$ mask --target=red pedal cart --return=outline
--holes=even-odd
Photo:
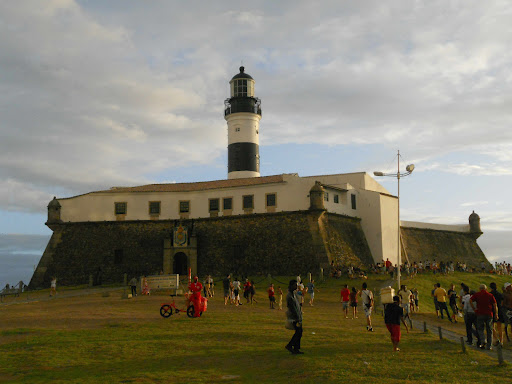
[[[162,303],[160,309],[160,313],[162,317],[166,318],[170,317],[174,313],[178,314],[181,312],[186,312],[188,317],[194,317],[196,309],[193,304],[188,293],[184,296],[186,296],[186,307],[182,308],[178,308],[173,297],[172,302]],[[207,300],[205,297],[201,297],[201,301],[199,305],[198,312],[200,317],[204,311],[205,313],[207,309]]]

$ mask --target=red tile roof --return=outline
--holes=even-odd
[[[199,191],[213,189],[236,187],[241,187],[284,182],[283,175],[276,175],[272,176],[259,177],[235,179],[210,181],[203,182],[183,183],[157,184],[153,184],[131,187],[114,187],[108,190],[98,191],[95,193],[108,193],[131,192],[182,192]]]

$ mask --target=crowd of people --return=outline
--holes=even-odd
[[[490,284],[490,291],[484,283],[475,290],[471,290],[465,283],[461,283],[459,292],[452,283],[447,290],[439,283],[435,283],[430,293],[433,300],[436,316],[454,323],[461,321],[465,322],[467,344],[490,350],[494,346],[504,342],[504,337],[508,324],[512,325],[512,284],[505,283],[500,293],[495,282]],[[315,294],[318,290],[313,279],[305,284],[299,276],[289,282],[286,296],[287,316],[286,328],[296,331],[285,348],[293,354],[302,354],[301,348],[303,305],[307,302],[310,306],[314,306]],[[390,334],[393,350],[398,352],[401,337],[400,324],[404,326],[407,332],[413,328],[412,314],[419,311],[419,292],[417,288],[410,289],[405,285],[401,285],[400,289],[390,302],[384,305],[384,321]],[[375,305],[374,294],[368,287],[366,280],[367,276],[365,272],[355,267],[349,267],[346,274],[350,279],[359,278],[363,281],[360,289],[345,283],[340,292],[340,298],[342,313],[345,318],[357,319],[359,304],[362,309],[366,322],[366,330],[373,333],[372,315]],[[243,306],[242,294],[246,304],[257,303],[255,282],[246,278],[243,284],[237,276],[233,278],[228,274],[222,281],[225,305]],[[462,263],[427,261],[410,264],[404,263],[401,270],[407,275],[412,276],[417,273],[449,274],[455,270],[468,272],[475,269],[469,269]],[[271,283],[266,290],[269,301],[269,308],[283,310],[283,289]],[[393,276],[397,268],[387,261],[373,265],[369,272],[376,273],[387,273]],[[207,275],[201,288],[205,297],[209,298],[214,296],[214,285],[212,276]],[[493,273],[500,275],[510,275],[510,265],[505,263],[494,263]],[[338,278],[340,270],[334,267],[333,275]],[[485,270],[489,264],[482,263],[481,269]]]
[[[466,343],[473,346],[473,339],[476,338],[476,346],[483,349],[491,350],[493,345],[495,346],[504,342],[504,337],[507,325],[512,325],[512,287],[511,283],[506,282],[502,288],[502,292],[499,291],[496,282],[491,282],[489,291],[485,284],[481,284],[476,291],[464,283],[460,283],[460,290],[458,294],[453,283],[447,292],[439,283],[435,284],[431,294],[433,298],[436,314],[439,318],[444,319],[443,310],[446,314],[449,322],[457,322],[457,316],[464,319],[466,330]],[[452,314],[448,312],[447,302],[450,307]]]
[[[512,268],[511,264],[504,261],[500,263],[496,262],[491,267],[487,262],[482,261],[479,267],[473,266],[468,266],[465,262],[459,261],[437,261],[436,259],[430,260],[426,259],[421,261],[409,263],[408,260],[401,264],[400,271],[405,278],[414,276],[419,273],[429,273],[445,275],[455,272],[455,271],[472,273],[477,272],[487,272],[499,275],[512,275]],[[368,273],[373,274],[389,274],[392,278],[395,277],[398,271],[398,265],[393,263],[388,259],[385,261],[373,264],[363,268],[351,265],[345,266],[337,265],[333,260],[331,264],[330,276],[338,279],[345,275],[351,279],[359,278],[366,279]]]

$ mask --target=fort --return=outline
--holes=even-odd
[[[137,276],[158,273],[185,273],[189,267],[196,274],[292,274],[318,271],[329,267],[331,263],[364,267],[388,259],[396,264],[399,252],[403,253],[402,261],[437,260],[463,261],[471,267],[488,261],[475,240],[482,234],[478,214],[472,213],[467,224],[451,226],[438,224],[398,221],[398,199],[366,172],[301,177],[295,173],[267,176],[260,176],[259,138],[262,113],[261,100],[255,97],[255,80],[242,68],[230,81],[230,98],[226,100],[224,114],[228,128],[228,179],[190,183],[153,184],[129,187],[117,187],[66,198],[54,198],[49,204],[47,226],[54,231],[30,283],[31,288],[46,286],[54,275],[64,284],[84,284],[92,275],[96,283],[122,281],[123,275]]]

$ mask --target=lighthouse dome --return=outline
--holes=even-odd
[[[253,78],[248,74],[244,72],[245,70],[244,66],[239,67],[240,73],[236,74],[231,80],[240,79],[249,79],[253,80]]]

